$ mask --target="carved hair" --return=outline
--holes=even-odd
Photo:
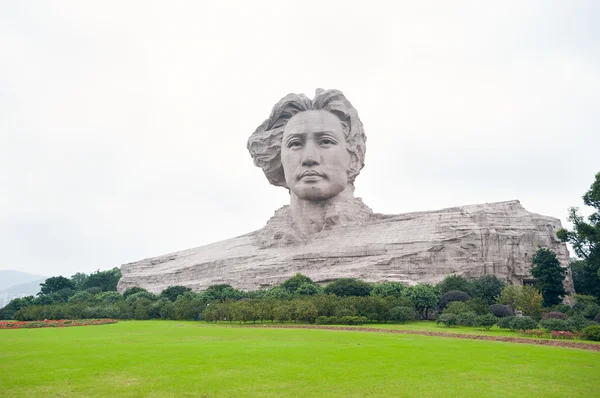
[[[340,119],[351,158],[350,165],[347,171],[349,183],[353,184],[354,180],[364,166],[364,160],[366,148],[366,137],[363,129],[363,125],[359,118],[356,110],[341,91],[317,89],[315,97],[312,101],[304,94],[289,94],[283,98],[274,106],[270,116],[254,132],[248,140],[247,147],[254,161],[255,166],[262,168],[265,175],[271,184],[278,186],[287,187],[281,160],[281,147],[284,128],[289,120],[298,113],[311,110],[325,110],[335,115]]]

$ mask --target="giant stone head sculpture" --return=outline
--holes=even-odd
[[[349,184],[353,185],[355,179],[364,165],[366,135],[356,110],[341,91],[317,89],[315,97],[312,101],[303,94],[289,94],[283,98],[274,106],[270,116],[254,132],[249,139],[247,146],[256,166],[260,167],[271,184],[287,188],[302,199],[309,200],[320,200],[327,199],[338,194]]]

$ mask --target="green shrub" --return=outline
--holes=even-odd
[[[134,294],[142,292],[147,292],[147,290],[143,288],[139,287],[133,287],[126,289],[124,293],[123,292],[123,297],[126,298]]]
[[[552,307],[552,310],[556,312],[560,312],[568,315],[572,315],[573,313],[573,308],[566,304],[560,303],[561,304],[557,304]]]
[[[477,314],[473,312],[463,312],[465,313],[458,314],[457,317],[457,321],[459,325],[466,326],[475,326],[477,322]]]
[[[318,325],[324,325],[329,324],[329,317],[323,316],[317,316],[319,317],[315,318],[315,324]]]
[[[595,341],[600,341],[600,325],[596,325],[592,326],[589,326],[583,329],[582,332],[585,339]]]
[[[499,317],[497,324],[499,328],[506,329],[510,329],[512,321],[516,318],[514,315],[510,315],[512,316],[508,316],[500,318]]]
[[[411,307],[395,307],[389,310],[389,318],[396,321],[400,322],[404,322],[412,320],[415,318],[415,310]]]
[[[458,317],[456,314],[450,313],[442,313],[436,320],[436,324],[440,324],[441,323],[445,325],[447,327],[456,326],[458,323]]]
[[[600,315],[600,306],[594,303],[588,305],[581,311],[581,315],[589,319],[594,319],[599,313]]]
[[[487,301],[481,298],[471,298],[465,302],[472,312],[476,313],[478,315],[482,315],[489,314],[490,312],[489,303],[488,305]]]
[[[464,302],[470,299],[469,295],[462,291],[454,290],[446,293],[442,295],[439,301],[439,309],[441,310],[445,309],[448,304],[452,302],[459,301]]]
[[[538,325],[536,321],[530,317],[528,316],[525,316],[521,317],[516,317],[511,321],[510,325],[510,329],[513,330],[523,330],[536,329]]]
[[[508,317],[513,316],[513,312],[510,308],[509,306],[501,304],[494,304],[489,307],[493,315],[499,318]]]
[[[589,326],[594,325],[594,322],[580,315],[575,315],[567,320],[567,323],[569,327],[569,330],[574,331],[580,331],[586,327]]]
[[[476,325],[482,327],[486,330],[488,330],[497,323],[498,319],[497,317],[490,313],[482,315],[481,315],[477,317],[476,321]]]
[[[570,328],[566,320],[557,318],[549,318],[547,319],[543,319],[540,323],[541,326],[548,331],[570,331]]]
[[[564,320],[568,319],[568,315],[564,313],[560,312],[547,312],[542,318],[543,320],[548,319],[559,319]]]
[[[333,294],[339,297],[352,296],[369,296],[373,287],[368,283],[361,280],[350,278],[340,278],[328,284],[325,288],[324,292],[327,294]]]
[[[444,310],[443,313],[449,313],[457,315],[460,314],[468,312],[472,312],[469,306],[464,302],[458,301],[453,301],[455,302],[450,302]]]

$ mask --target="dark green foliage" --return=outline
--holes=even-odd
[[[423,319],[428,319],[429,311],[436,308],[440,296],[438,290],[434,286],[426,284],[419,284],[405,289],[404,294],[407,297],[412,300],[416,311],[420,314]]]
[[[415,318],[415,313],[414,308],[410,307],[402,307],[394,307],[389,310],[389,319],[403,323],[404,322],[412,320]]]
[[[507,305],[499,304],[494,304],[489,307],[493,315],[500,318],[504,317],[508,317],[513,315],[513,311]]]
[[[560,263],[555,254],[552,250],[545,248],[539,248],[532,258],[532,262],[534,265],[531,269],[531,273],[536,279],[536,286],[542,293],[544,300],[544,305],[548,307],[561,303],[563,297],[567,294],[564,288],[563,282],[566,276],[566,269],[560,266]]]
[[[226,284],[222,284],[218,285],[209,286],[202,294],[206,301],[217,301],[234,300],[238,300],[245,297],[244,292],[234,288],[230,285]]]
[[[498,321],[498,318],[492,314],[488,313],[483,315],[479,315],[476,320],[476,325],[483,327],[486,330],[490,330],[490,328],[494,326]]]
[[[464,312],[457,315],[457,321],[459,325],[466,326],[476,326],[478,317],[476,313],[469,311],[468,312]]]
[[[486,300],[479,298],[471,298],[465,302],[472,312],[474,312],[478,315],[483,315],[488,314],[490,313],[490,309],[488,304]]]
[[[307,284],[312,285],[316,285],[310,278],[300,273],[296,273],[293,277],[289,278],[280,285],[281,288],[285,289],[291,293],[295,293],[302,285]]]
[[[280,287],[275,287],[266,291],[264,298],[265,297],[277,299],[290,299],[293,297],[291,293],[287,290]]]
[[[442,310],[451,302],[458,301],[466,301],[470,299],[470,296],[466,293],[462,291],[458,291],[452,290],[454,291],[449,291],[442,295],[439,300],[439,309]]]
[[[571,265],[574,272],[574,278],[575,288],[578,293],[593,295],[600,299],[600,173],[596,173],[594,181],[587,192],[584,194],[583,199],[585,205],[594,208],[595,212],[591,214],[586,222],[579,212],[578,208],[574,207],[569,209],[569,220],[573,225],[574,231],[569,231],[561,228],[557,233],[558,238],[565,242],[569,242],[582,263],[576,263]]]
[[[594,317],[593,321],[597,323],[600,323],[600,313],[599,313]]]
[[[325,294],[333,294],[340,297],[351,296],[369,296],[371,292],[372,286],[365,282],[357,279],[349,278],[341,278],[332,282],[325,287]]]
[[[91,288],[96,287],[100,289],[100,291],[117,291],[117,286],[118,282],[121,277],[121,273],[120,268],[116,267],[112,269],[104,271],[97,270],[96,272],[89,275],[83,283],[83,289],[87,289]]]
[[[600,325],[596,325],[592,326],[589,326],[583,329],[582,332],[585,339],[595,341],[600,341]]]
[[[443,312],[444,313],[460,314],[468,312],[473,312],[466,302],[456,301],[449,303],[446,307]]]
[[[502,290],[507,284],[493,275],[488,275],[472,280],[470,290],[471,297],[478,297],[483,299],[489,303],[487,304],[493,304],[497,296],[499,296]]]
[[[394,297],[398,298],[401,297],[405,287],[402,283],[398,282],[385,282],[381,283],[373,284],[373,287],[371,291],[371,295],[375,296],[384,297]]]
[[[174,285],[176,286],[170,286],[165,289],[161,292],[160,297],[168,300],[172,302],[175,302],[178,297],[186,292],[192,291],[191,290],[191,288],[178,285]]]
[[[4,308],[0,309],[0,319],[4,320],[8,320],[13,319],[13,315],[22,308],[33,305],[34,297],[32,296],[29,296],[21,298],[16,298],[10,301]]]
[[[513,315],[509,316],[507,316],[505,317],[499,318],[497,324],[499,328],[506,329],[510,329],[511,327],[512,322],[516,317]]]
[[[470,288],[471,284],[469,280],[462,276],[455,275],[451,275],[446,277],[443,281],[437,284],[436,286],[440,292],[442,294],[446,293],[450,291],[462,291],[470,295]]]
[[[303,283],[296,289],[295,294],[297,296],[312,296],[316,295],[321,294],[323,293],[323,289],[318,285],[313,283],[304,282],[306,283]]]
[[[542,318],[543,320],[548,319],[560,319],[564,320],[568,319],[568,315],[560,312],[547,312]]]
[[[551,330],[560,331],[569,331],[571,330],[566,320],[562,319],[554,318],[549,318],[547,319],[543,319],[540,323],[541,326],[548,331],[553,331]]]
[[[458,322],[458,317],[456,314],[448,313],[444,313],[440,315],[439,315],[437,319],[436,320],[436,324],[440,324],[441,323],[447,327],[457,326]]]
[[[76,290],[83,290],[83,285],[87,279],[88,276],[84,273],[79,273],[79,272],[73,275],[70,278]]]
[[[75,287],[72,281],[62,276],[56,276],[58,277],[53,277],[46,279],[44,283],[40,284],[41,288],[37,296],[45,295],[49,295],[57,292],[63,289],[70,289],[74,291]]]
[[[596,304],[590,304],[580,311],[581,315],[589,319],[594,319],[597,314],[600,313],[600,306]]]
[[[573,308],[566,304],[561,303],[554,305],[552,308],[552,310],[556,312],[560,312],[568,315],[572,315],[573,313]]]
[[[567,320],[567,323],[569,327],[569,330],[574,331],[579,331],[588,326],[593,325],[594,325],[594,322],[588,319],[587,319],[580,315],[575,315]]]
[[[132,287],[127,289],[126,289],[122,296],[125,298],[127,298],[132,295],[141,292],[147,292],[147,290],[143,288],[139,287]]]
[[[536,329],[538,325],[536,321],[530,317],[529,316],[525,316],[523,317],[514,317],[510,323],[510,329],[513,330],[525,330]]]

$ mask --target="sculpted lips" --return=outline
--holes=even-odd
[[[300,174],[301,175],[297,178],[300,179],[301,179],[305,177],[320,177],[324,178],[325,176],[322,174],[314,170],[307,170]]]

